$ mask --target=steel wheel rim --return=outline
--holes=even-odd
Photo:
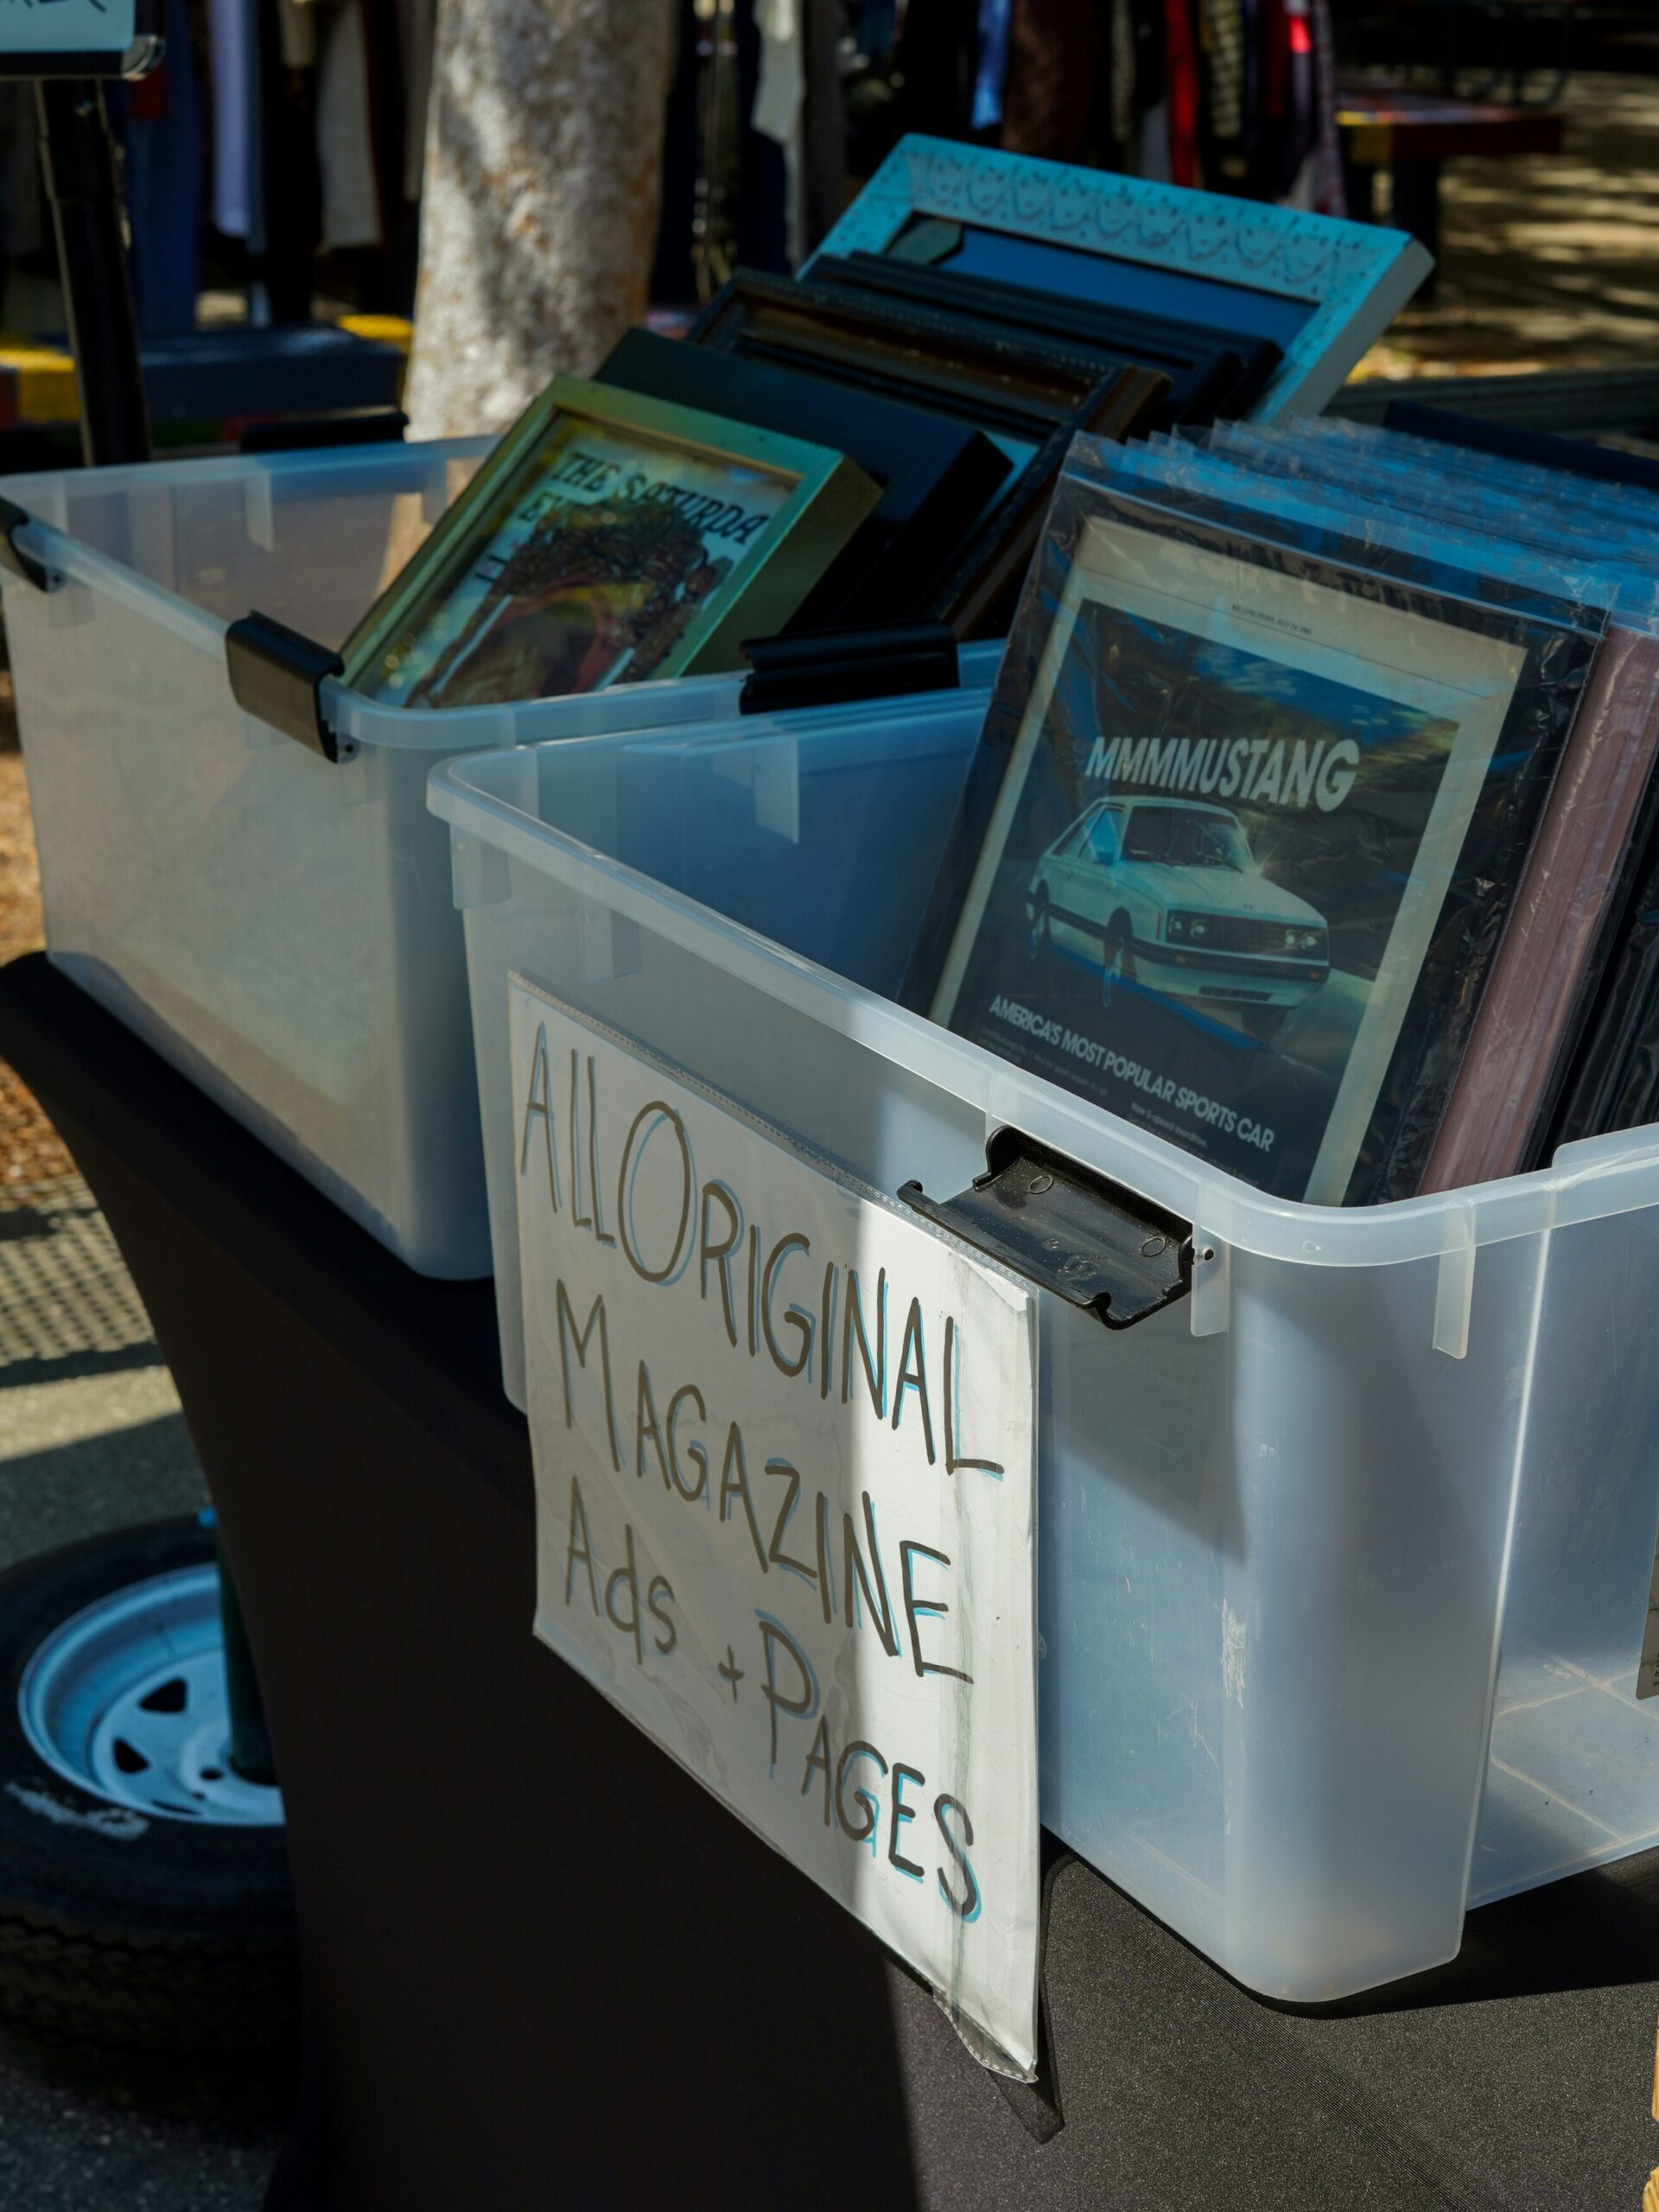
[[[245,1781],[232,1766],[217,1569],[207,1562],[135,1582],[92,1602],[54,1629],[32,1652],[18,1685],[18,1711],[25,1737],[39,1757],[64,1780],[110,1804],[155,1817],[209,1825],[273,1827],[283,1820],[279,1790]]]

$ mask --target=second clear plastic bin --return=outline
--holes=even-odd
[[[6,626],[41,863],[49,957],[416,1270],[442,1277],[487,1274],[490,1245],[460,924],[451,904],[448,839],[424,804],[434,760],[467,750],[733,715],[741,678],[726,676],[618,688],[592,696],[436,713],[385,709],[327,679],[320,702],[342,751],[334,762],[244,712],[232,694],[226,655],[228,626],[255,609],[332,648],[423,540],[490,448],[479,439],[29,475],[0,484],[29,518],[12,533],[23,569],[0,569]],[[975,649],[982,681],[997,649]]]
[[[1287,2000],[1330,1999],[1442,1962],[1458,1951],[1465,1906],[1659,1840],[1659,1726],[1634,1694],[1659,1514],[1659,1132],[1637,1131],[1571,1149],[1551,1171],[1476,1190],[1345,1212],[1279,1203],[891,1004],[978,731],[978,702],[933,702],[903,715],[868,708],[745,728],[611,739],[451,761],[433,778],[432,805],[449,822],[466,930],[508,1381],[522,1401],[506,1004],[514,972],[889,1192],[914,1178],[943,1199],[983,1169],[988,1135],[1012,1126],[1191,1224],[1198,1259],[1192,1295],[1120,1334],[1043,1295],[1040,1471],[1041,1783],[1046,1824],[1247,1985]]]

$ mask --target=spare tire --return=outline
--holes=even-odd
[[[231,1768],[211,1516],[94,1536],[0,1574],[0,2050],[33,2070],[128,2102],[201,2116],[276,2109],[291,2089],[298,2036],[298,1963],[279,1792],[243,1782]]]

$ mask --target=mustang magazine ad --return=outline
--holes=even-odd
[[[1405,1194],[1412,1168],[1401,1163],[1399,1101],[1426,1088],[1414,1038],[1432,1008],[1439,1046],[1426,1083],[1441,1109],[1559,744],[1559,719],[1516,712],[1549,627],[1402,584],[1369,591],[1335,565],[1249,556],[1249,542],[1194,528],[1137,526],[1120,504],[1085,518],[1062,581],[1029,588],[1020,622],[1043,626],[1024,655],[1011,647],[992,721],[1007,755],[931,1010],[951,1028],[1279,1195],[1330,1205]]]

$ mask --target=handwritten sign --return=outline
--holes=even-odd
[[[1013,1277],[515,979],[511,988],[519,1219],[537,1506],[537,1633],[739,1815],[925,1975],[979,2056],[1025,2076],[1034,2065],[1039,1896],[1034,1600],[1036,1330],[1032,1297]]]
[[[159,10],[148,0],[0,0],[0,75],[137,74],[160,58],[160,41],[154,35],[159,22]]]

